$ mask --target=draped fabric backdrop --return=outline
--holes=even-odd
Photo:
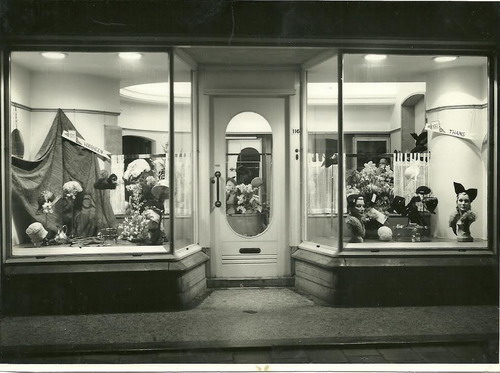
[[[98,156],[94,153],[62,137],[63,130],[76,130],[74,126],[61,109],[59,109],[46,137],[34,161],[28,161],[12,156],[12,193],[13,231],[17,231],[18,237],[13,237],[13,244],[29,242],[29,238],[25,233],[26,228],[33,222],[38,221],[48,230],[57,232],[57,227],[66,222],[69,214],[72,215],[71,219],[75,222],[73,235],[78,236],[95,236],[100,228],[115,226],[115,218],[109,200],[108,191],[94,189],[94,184],[100,175]],[[78,181],[83,189],[81,196],[81,204],[77,211],[71,206],[71,202],[62,197],[62,186],[69,181]],[[59,198],[54,205],[54,212],[46,215],[38,213],[38,198],[44,190],[50,191]],[[81,137],[77,130],[77,136]]]

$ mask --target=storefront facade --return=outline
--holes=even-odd
[[[229,3],[153,2],[144,7],[132,2],[79,4],[47,2],[44,9],[30,2],[6,5],[2,53],[2,197],[2,310],[3,314],[113,312],[178,309],[193,306],[210,288],[233,286],[291,286],[333,306],[496,304],[498,296],[498,37],[496,4],[462,4],[452,10],[448,4],[371,4],[283,2]],[[79,15],[71,24],[56,20],[67,8]],[[415,24],[412,14],[420,14],[427,20]]]

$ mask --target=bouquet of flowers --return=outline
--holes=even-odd
[[[151,240],[152,230],[159,231],[159,226],[163,212],[163,198],[157,198],[152,191],[154,186],[158,184],[158,180],[153,176],[155,172],[144,159],[140,159],[141,162],[131,163],[127,169],[127,175],[124,175],[124,179],[130,184],[125,185],[126,190],[130,193],[124,221],[119,227],[121,231],[119,238],[128,240],[132,242],[137,242]],[[153,219],[156,224],[152,227]],[[154,215],[150,212],[155,211]]]
[[[55,196],[51,191],[45,190],[40,193],[40,194],[38,198],[38,208],[37,213],[45,213],[43,214],[53,213],[53,206],[55,198]]]
[[[347,186],[346,195],[357,194],[361,194],[364,198],[368,207],[372,207],[381,212],[386,212],[389,208],[394,197],[393,189],[394,185],[394,173],[389,167],[379,168],[371,161],[363,165],[364,167],[361,171],[355,170],[350,171],[346,177],[346,182]]]
[[[250,184],[243,184],[234,185],[232,183],[226,186],[226,195],[229,201],[233,195],[236,203],[236,213],[242,214],[258,212],[261,213],[264,207],[262,203],[258,194],[258,188],[254,187]]]
[[[75,181],[67,181],[63,186],[63,193],[66,198],[71,199],[76,199],[76,195],[79,193],[83,192],[83,189],[79,182]]]

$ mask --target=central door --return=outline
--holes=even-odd
[[[285,214],[286,189],[285,154],[286,102],[285,98],[225,97],[213,97],[211,101],[213,134],[211,141],[213,181],[213,201],[211,217],[213,230],[212,235],[214,260],[212,269],[215,277],[224,278],[271,278],[285,276],[289,271],[289,261],[286,257],[287,229]]]

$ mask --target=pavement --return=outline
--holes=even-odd
[[[193,308],[185,311],[169,312],[6,317],[1,320],[0,348],[0,362],[14,364],[138,364],[155,363],[204,364],[285,364],[310,363],[323,364],[374,363],[441,363],[498,364],[498,307],[491,306],[337,308],[320,304],[290,288],[232,288],[213,290]]]

